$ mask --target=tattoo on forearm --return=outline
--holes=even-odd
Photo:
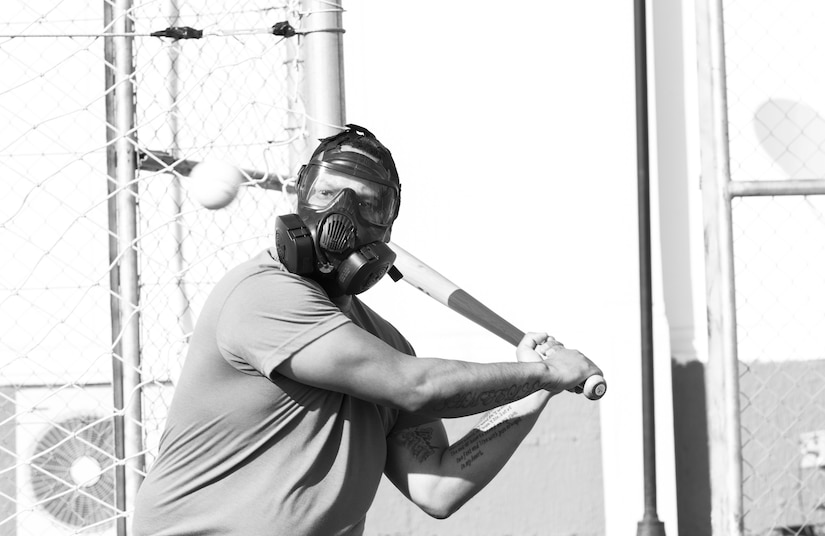
[[[490,441],[506,433],[509,429],[518,425],[521,421],[521,417],[515,416],[515,410],[509,406],[503,406],[488,412],[478,425],[464,437],[449,448],[450,455],[454,457],[461,470],[469,468],[473,463],[484,455],[483,446]]]
[[[516,413],[512,406],[506,405],[494,409],[486,413],[481,420],[475,427],[475,429],[485,432],[513,417]],[[515,418],[516,422],[521,419]]]
[[[436,450],[432,444],[433,430],[431,427],[420,427],[402,430],[400,433],[396,434],[396,440],[403,444],[419,463],[426,461]]]
[[[477,392],[467,392],[457,394],[445,400],[435,408],[435,410],[476,408],[481,407],[500,406],[524,397],[542,388],[542,384],[537,381],[516,385],[512,385],[507,388]]]

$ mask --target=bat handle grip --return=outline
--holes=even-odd
[[[599,400],[605,394],[607,387],[604,377],[600,375],[593,375],[588,378],[581,384],[580,384],[576,390],[582,393],[587,398],[591,400]]]

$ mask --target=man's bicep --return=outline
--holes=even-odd
[[[415,358],[402,353],[355,325],[347,323],[332,330],[295,352],[292,356],[276,367],[276,372],[302,383],[320,388],[352,395],[365,400],[392,407],[399,407],[403,402],[405,390],[409,389],[409,379]]]
[[[435,485],[440,475],[441,456],[449,446],[449,440],[442,421],[402,412],[387,440],[387,460],[384,473],[405,496],[417,503],[419,495],[425,495],[429,492],[427,486]]]

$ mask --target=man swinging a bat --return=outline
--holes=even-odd
[[[298,176],[296,213],[277,218],[275,246],[229,272],[217,285],[202,309],[173,399],[157,457],[138,493],[133,521],[134,533],[139,536],[232,534],[240,536],[277,535],[303,536],[360,535],[383,473],[410,500],[436,519],[450,516],[495,477],[528,433],[552,396],[576,386],[602,371],[578,351],[567,349],[544,333],[527,333],[516,348],[516,361],[503,357],[501,363],[473,363],[432,356],[416,357],[410,344],[396,329],[356,298],[390,271],[395,255],[387,245],[400,202],[400,181],[390,152],[366,129],[350,124],[341,133],[323,140]],[[441,419],[481,414],[478,425],[457,443],[449,444]]]

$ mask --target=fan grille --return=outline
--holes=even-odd
[[[37,442],[31,464],[31,481],[34,493],[42,507],[59,522],[73,527],[106,526],[105,521],[113,519],[116,515],[114,491],[114,456],[113,425],[110,420],[91,415],[84,415],[63,420],[49,428]]]

